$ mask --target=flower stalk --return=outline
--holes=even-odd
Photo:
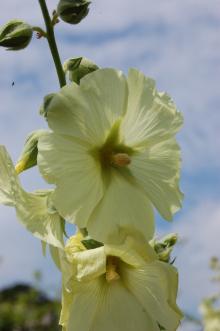
[[[50,17],[47,6],[45,0],[39,0],[39,2],[44,19],[46,27],[47,37],[48,42],[53,59],[56,69],[59,81],[60,87],[62,87],[66,85],[66,81],[64,72],[62,66],[58,50],[55,38],[54,31],[54,26]]]

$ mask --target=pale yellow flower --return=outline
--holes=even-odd
[[[203,323],[204,327],[204,331],[220,331],[220,309],[214,307],[214,304],[217,300],[217,298],[212,298],[204,300],[200,306],[200,311],[202,315]]]
[[[64,331],[120,331],[124,330],[129,331],[160,331],[159,325],[168,331],[173,331],[177,329],[182,315],[176,304],[176,300],[178,281],[178,277],[176,269],[172,266],[158,260],[154,250],[147,244],[139,244],[129,237],[120,245],[105,245],[96,249],[75,251],[74,244],[70,239],[65,249],[67,257],[62,259],[64,280],[63,283],[63,292],[62,309],[60,322]]]
[[[147,241],[152,238],[154,231],[154,220],[152,206],[153,204],[165,219],[170,220],[172,216],[181,206],[182,195],[178,186],[179,179],[180,157],[179,148],[174,137],[182,123],[182,117],[171,100],[167,95],[156,90],[154,81],[134,69],[130,70],[127,78],[119,71],[112,69],[101,69],[85,76],[80,82],[80,85],[73,83],[61,89],[59,93],[53,95],[48,103],[44,114],[47,118],[49,127],[54,131],[40,138],[38,145],[38,163],[41,173],[48,182],[56,184],[54,200],[57,210],[68,221],[76,224],[81,228],[87,228],[90,236],[99,241],[112,243],[120,231],[129,230],[137,230],[143,233]]]

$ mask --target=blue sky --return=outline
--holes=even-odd
[[[219,140],[220,122],[220,37],[220,0],[189,0],[181,1],[175,0],[137,1],[120,0],[93,0],[89,17],[76,27],[61,23],[55,29],[63,61],[68,58],[82,55],[90,58],[102,67],[114,67],[122,70],[126,73],[129,67],[135,67],[141,70],[147,75],[155,79],[159,90],[168,92],[184,115],[185,121],[184,127],[178,137],[182,150],[183,163],[182,168],[181,188],[185,195],[183,208],[176,216],[174,221],[170,224],[158,218],[158,233],[178,232],[182,242],[175,252],[180,273],[180,305],[188,311],[196,312],[201,298],[214,292],[216,288],[209,282],[210,274],[208,268],[209,258],[220,251],[219,235],[220,231],[220,144]],[[57,78],[45,40],[34,40],[25,51],[14,53],[0,49],[0,143],[5,145],[16,162],[24,140],[29,131],[47,126],[38,114],[38,110],[44,95],[58,90]],[[17,221],[13,210],[0,206],[0,255],[2,259],[0,266],[0,287],[15,281],[30,280],[35,269],[42,269],[44,276],[44,286],[53,288],[59,282],[59,275],[49,260],[42,257],[39,242],[23,229]],[[1,5],[0,25],[12,18],[22,18],[34,25],[43,25],[37,0],[9,0]],[[45,186],[35,168],[20,177],[26,189],[31,190]],[[50,10],[55,8],[57,0],[48,0]]]

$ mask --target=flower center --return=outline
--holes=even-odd
[[[112,154],[111,157],[111,161],[113,165],[121,167],[128,166],[126,165],[130,164],[131,160],[128,154],[124,153],[115,153],[117,154]]]
[[[119,270],[119,258],[114,256],[109,256],[107,257],[106,266],[106,279],[109,283],[116,280],[120,279]]]
[[[114,124],[109,133],[103,145],[96,148],[92,151],[93,155],[99,160],[102,166],[102,169],[105,170],[109,169],[112,167],[118,168],[122,168],[128,166],[131,162],[131,157],[134,153],[135,151],[121,142],[120,133],[120,121],[119,121]]]

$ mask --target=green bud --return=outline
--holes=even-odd
[[[177,243],[178,239],[178,235],[176,233],[173,233],[169,234],[163,237],[162,240],[164,244],[168,247],[172,247],[173,246]]]
[[[80,21],[86,17],[89,11],[89,9],[90,1],[84,0],[60,0],[58,4],[57,11],[58,16],[65,22],[68,23],[72,24],[76,24],[80,23]]]
[[[93,62],[87,58],[85,57],[80,57],[76,58],[73,58],[69,59],[64,62],[63,67],[64,72],[69,74],[69,79],[70,81],[74,81],[75,83],[79,84],[81,79],[86,75],[90,73],[99,69],[99,67]]]
[[[37,148],[39,138],[43,135],[49,131],[43,130],[36,130],[29,134],[26,140],[20,157],[15,167],[16,171],[18,174],[30,168],[35,166],[37,163],[38,146]]]
[[[159,260],[164,261],[162,262],[170,263],[170,259],[173,248],[176,243],[178,239],[178,237],[176,233],[172,233],[170,234],[165,236],[161,239],[160,240],[154,239],[150,242],[151,245],[154,249],[158,256]]]
[[[47,114],[49,105],[53,98],[56,94],[54,93],[50,93],[52,94],[49,94],[45,96],[42,104],[39,111],[40,115],[44,117],[46,120],[47,118]]]
[[[17,20],[11,20],[5,25],[1,28],[0,33],[0,46],[8,48],[6,49],[15,51],[23,49],[27,47],[31,40],[33,32],[31,26],[24,22],[25,21]]]

